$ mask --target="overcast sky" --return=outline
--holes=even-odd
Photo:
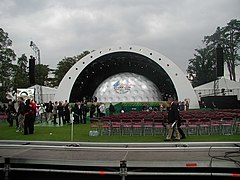
[[[0,0],[0,25],[3,30],[9,34],[9,38],[13,41],[13,49],[19,58],[23,53],[29,57],[33,52],[29,45],[31,40],[39,47],[41,54],[41,63],[48,64],[50,68],[56,68],[59,61],[66,57],[78,55],[86,50],[90,51],[99,49],[105,47],[127,45],[139,45],[156,51],[164,55],[174,62],[185,72],[190,58],[192,58],[196,48],[203,47],[202,41],[204,36],[213,34],[218,26],[223,27],[232,19],[240,19],[240,0],[207,0],[203,1],[197,0]]]

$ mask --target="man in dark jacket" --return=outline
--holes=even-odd
[[[174,102],[172,102],[170,108],[168,112],[168,123],[166,127],[167,127],[167,136],[165,140],[166,141],[171,141],[174,136],[173,135],[173,131],[175,134],[175,140],[180,140],[180,135],[179,133],[177,123],[178,125],[178,121],[180,121],[180,117],[178,108],[178,104]]]
[[[9,124],[9,127],[12,127],[13,125],[13,121],[16,114],[16,110],[14,106],[14,103],[11,99],[8,104],[8,106],[6,110],[7,114],[7,120]]]
[[[24,135],[28,135],[31,131],[31,124],[33,116],[31,101],[30,99],[27,99],[25,104],[24,113]]]
[[[82,108],[82,117],[83,115],[82,119],[82,123],[85,124],[86,124],[86,120],[87,114],[89,110],[87,106],[87,103],[85,103],[83,104],[81,110]]]
[[[82,106],[81,102],[77,101],[74,106],[73,111],[74,115],[73,113],[74,121],[74,123],[76,124],[80,124],[78,123],[82,122],[82,111],[81,106]]]

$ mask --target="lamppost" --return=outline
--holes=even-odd
[[[40,78],[41,80],[40,75],[40,63],[41,65],[40,60],[40,50],[33,41],[30,41],[30,46],[33,50],[35,54],[35,57],[38,63],[39,67],[38,71],[36,72],[38,72],[37,76],[40,89],[40,94],[38,96],[39,100],[38,98],[38,103],[42,103],[41,104],[43,103],[42,86],[40,82]]]

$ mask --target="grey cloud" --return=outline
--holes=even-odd
[[[217,26],[224,26],[233,18],[239,19],[240,13],[239,14],[240,0],[211,0],[202,2],[198,0],[121,0],[91,0],[85,1],[73,0],[69,1],[63,0],[2,0],[0,3],[0,20],[3,29],[9,33],[9,37],[13,40],[14,49],[18,56],[24,53],[30,54],[29,41],[32,40],[41,48],[42,63],[55,67],[60,60],[66,56],[74,56],[86,50],[95,50],[102,47],[115,45],[128,44],[134,44],[143,46],[157,51],[168,57],[173,61],[185,72],[189,60],[193,55],[194,49],[199,47],[204,36],[214,33]]]

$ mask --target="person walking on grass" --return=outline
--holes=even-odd
[[[176,104],[173,100],[173,102],[171,102],[171,106],[169,107],[168,116],[168,122],[166,126],[167,130],[167,135],[165,141],[178,140],[180,140],[180,134],[178,130],[178,124],[177,126],[179,119],[180,121],[180,117],[177,102]]]

